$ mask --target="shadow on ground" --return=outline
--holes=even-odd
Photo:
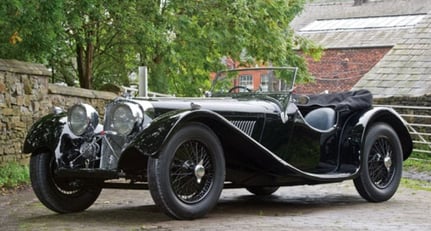
[[[249,195],[244,195],[232,197],[223,197],[212,211],[207,215],[207,219],[222,219],[228,217],[238,217],[245,218],[248,216],[297,216],[314,213],[323,210],[332,210],[353,209],[357,205],[369,204],[357,196],[338,194],[329,196],[316,196],[294,197],[275,195],[265,197]],[[33,216],[24,219],[24,223],[41,224],[69,223],[71,224],[83,222],[89,226],[98,226],[100,225],[121,227],[121,224],[134,227],[138,227],[144,223],[163,223],[172,221],[172,219],[165,215],[154,205],[150,205],[136,206],[132,203],[128,204],[97,204],[86,211],[80,213],[66,214],[60,214],[50,213],[46,215]]]

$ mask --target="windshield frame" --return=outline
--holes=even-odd
[[[290,88],[283,91],[269,92],[258,92],[261,94],[272,94],[276,93],[281,94],[287,94],[292,93],[293,89],[294,91],[296,78],[298,72],[298,68],[296,67],[248,67],[244,68],[239,68],[223,70],[217,72],[212,82],[211,87],[208,93],[211,95],[215,94],[219,95],[224,94],[219,92],[214,92],[218,81],[220,81],[220,78],[226,76],[223,74],[228,73],[234,72],[249,71],[264,71],[281,70],[285,70],[292,71],[292,75],[291,82],[290,84],[288,80],[284,80],[287,84],[288,82]],[[243,94],[250,94],[250,92],[244,92]],[[277,79],[282,80],[284,79],[277,78]],[[233,93],[236,94],[240,94],[242,93]],[[231,93],[225,93],[228,94],[233,94]]]

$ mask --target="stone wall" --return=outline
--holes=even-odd
[[[431,95],[423,95],[425,96],[413,97],[398,97],[374,98],[374,104],[379,105],[388,105],[393,106],[395,110],[399,113],[404,115],[405,120],[410,123],[422,123],[431,124],[431,118],[421,117],[419,116],[431,116],[431,110],[429,110],[425,107],[431,107]],[[409,115],[415,115],[413,116],[407,116]]]
[[[99,113],[103,114],[105,102],[116,97],[115,93],[95,91],[77,88],[60,86],[49,84],[49,79],[51,72],[42,65],[12,60],[4,60],[0,59],[0,164],[10,161],[25,161],[27,156],[21,153],[23,140],[30,126],[38,119],[44,115],[51,112],[53,107],[57,106],[65,109],[74,104],[79,102],[88,103],[95,106]]]
[[[415,132],[422,133],[419,135],[411,133],[413,141],[422,142],[426,141],[430,144],[414,143],[414,149],[421,150],[427,152],[431,151],[431,112],[428,107],[431,107],[431,95],[423,95],[425,96],[413,97],[398,97],[376,98],[374,100],[374,105],[386,105],[390,106],[400,114],[401,114],[404,120],[411,126],[410,130]]]

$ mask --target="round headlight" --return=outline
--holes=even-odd
[[[91,106],[87,104],[78,104],[71,107],[68,112],[68,124],[70,129],[73,133],[74,134],[78,136],[84,135],[86,133],[90,133],[94,131],[98,124],[98,114],[96,110]]]
[[[127,104],[118,104],[113,107],[110,114],[111,114],[111,128],[115,131],[120,135],[125,135],[130,134],[138,123],[142,122],[143,116],[143,112],[139,109],[138,105],[126,103]]]

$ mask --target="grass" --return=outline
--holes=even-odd
[[[416,190],[420,190],[431,191],[431,182],[419,180],[410,179],[402,178],[400,183],[403,187],[410,188]]]
[[[17,187],[21,185],[27,184],[30,182],[29,177],[29,170],[28,165],[18,164],[20,163],[14,162],[9,162],[4,165],[0,166],[0,189],[5,189],[3,188],[9,189]]]
[[[403,162],[404,171],[421,172],[427,172],[431,173],[431,154],[414,152],[407,160]],[[431,182],[429,181],[422,180],[408,179],[403,178],[401,181],[401,185],[405,187],[411,188],[417,190],[422,190],[431,191]]]
[[[431,172],[431,160],[427,160],[414,158],[408,158],[403,164],[405,165],[403,165],[406,170],[410,170],[418,172]]]
[[[404,161],[403,165],[406,170],[410,170],[420,172],[431,172],[431,154],[421,153],[414,152],[406,161]]]

